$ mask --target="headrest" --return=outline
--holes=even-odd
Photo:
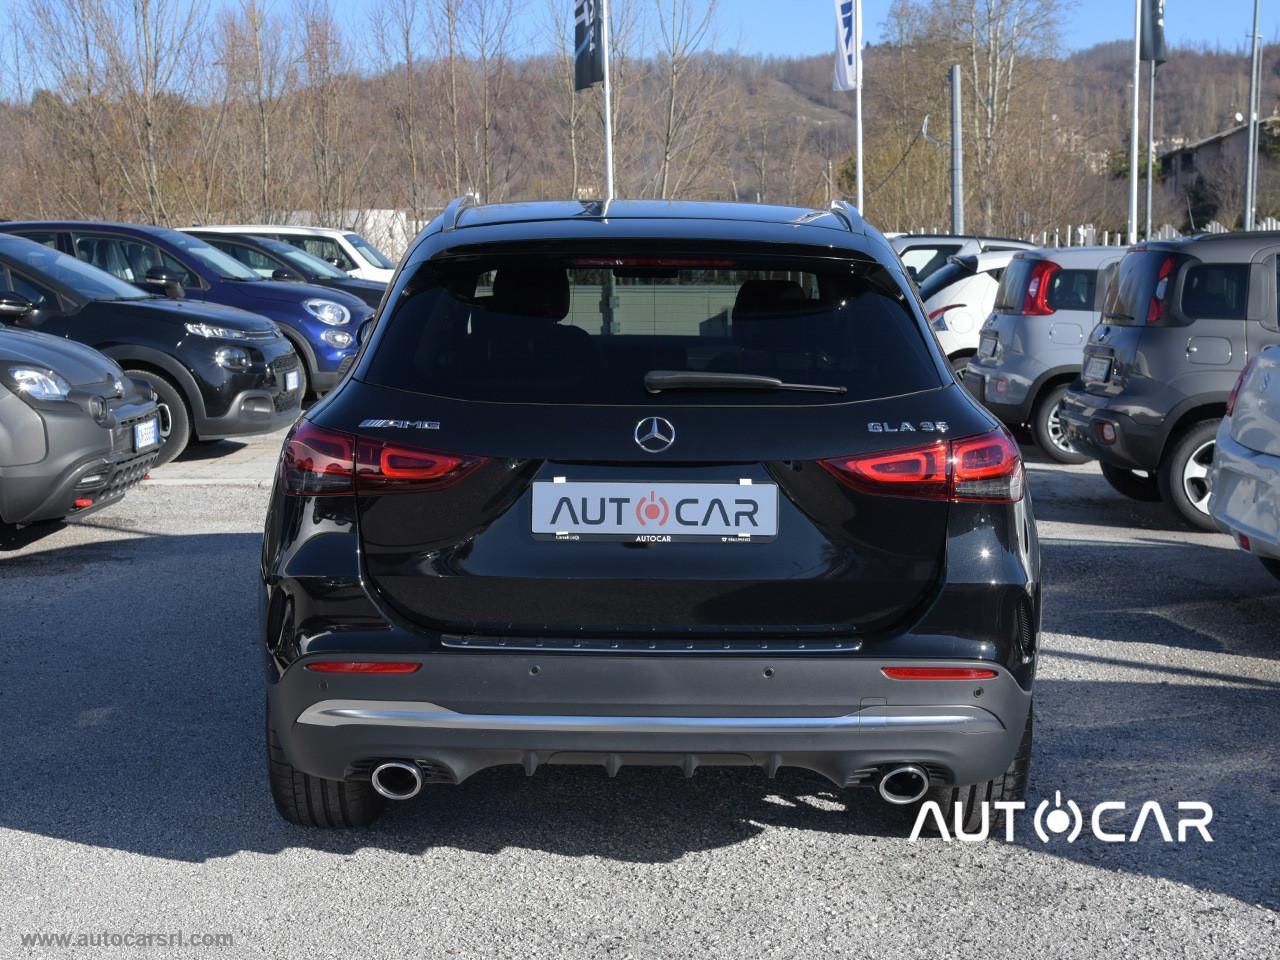
[[[570,287],[568,277],[563,268],[551,266],[538,267],[504,266],[498,269],[494,280],[491,307],[494,311],[518,315],[540,317],[558,321],[567,317],[570,307]]]
[[[805,300],[804,290],[797,281],[773,279],[751,279],[743,283],[738,292],[734,305],[732,317],[734,321],[790,314],[799,311]]]

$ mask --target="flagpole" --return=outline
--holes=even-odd
[[[862,55],[862,20],[861,15],[862,0],[855,0],[856,5],[855,16],[855,43],[857,62],[859,66],[855,96],[855,121],[856,127],[855,140],[856,162],[856,206],[860,214],[865,215],[864,200],[863,126],[862,105],[862,97],[863,75],[861,59]]]
[[[1140,133],[1140,48],[1142,21],[1142,0],[1134,0],[1134,19],[1135,27],[1132,66],[1132,112],[1130,146],[1128,221],[1127,233],[1129,246],[1136,244],[1138,239],[1138,141]]]
[[[1151,240],[1153,217],[1152,209],[1153,189],[1154,133],[1154,119],[1155,87],[1157,72],[1157,64],[1154,59],[1150,62],[1149,75],[1147,136],[1146,175],[1146,203],[1144,236],[1147,241]]]
[[[600,8],[602,56],[602,75],[604,104],[603,108],[604,130],[605,199],[606,204],[614,199],[613,125],[612,117],[610,65],[609,22],[608,0],[598,0]]]

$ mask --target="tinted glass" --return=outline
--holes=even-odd
[[[947,258],[959,252],[961,248],[957,243],[948,245],[921,245],[910,247],[900,255],[904,265],[911,271],[917,283],[921,283],[933,273],[946,265]]]
[[[1242,320],[1246,317],[1249,268],[1247,264],[1200,264],[1188,268],[1182,282],[1181,311],[1188,319],[1206,318]]]
[[[343,270],[354,269],[355,265],[343,251],[335,240],[325,237],[303,236],[284,236],[285,241]]]
[[[423,266],[378,340],[365,377],[373,382],[416,392],[487,401],[596,404],[695,403],[829,403],[908,393],[940,386],[939,375],[918,324],[904,303],[849,271],[848,265],[775,268],[759,261],[719,261],[712,267],[602,269],[589,260],[526,258]],[[643,382],[650,370],[745,373],[848,388],[845,395],[768,391],[692,390],[649,395]]]
[[[940,292],[958,281],[973,275],[973,270],[956,263],[947,263],[946,265],[935,271],[919,284],[920,293],[922,300],[927,301]]]
[[[1169,285],[1183,257],[1155,250],[1128,252],[1122,259],[1114,282],[1109,284],[1103,311],[1102,321],[1117,325],[1146,325],[1148,316],[1152,311],[1152,300],[1159,302],[1156,311],[1165,325],[1172,321],[1162,306],[1169,292]]]
[[[263,278],[271,278],[277,270],[283,268],[283,264],[256,249],[240,244],[214,239],[210,239],[209,243],[216,248],[232,256]]]
[[[11,271],[0,270],[0,281],[5,291],[16,293],[26,298],[35,308],[40,309],[56,302],[56,297],[52,292],[38,285]]]
[[[368,241],[358,234],[348,233],[343,236],[360,254],[374,266],[386,269],[394,269],[394,264]]]
[[[994,312],[1010,314],[1020,312],[1033,265],[1036,261],[1029,259],[1014,258],[1004,272],[999,285],[994,306]]]
[[[58,248],[57,232],[53,231],[25,231],[16,234],[19,236],[32,241],[54,249]]]
[[[222,279],[245,281],[254,281],[260,279],[257,274],[228,254],[215,248],[201,239],[175,231],[165,231],[165,239],[178,249],[182,255],[194,261],[196,267],[205,269]]]
[[[151,295],[103,270],[44,246],[25,244],[4,246],[4,254],[12,262],[34,276],[46,278],[51,282],[67,288],[85,300],[120,299],[140,299]]]
[[[262,246],[272,254],[284,260],[306,278],[344,279],[348,276],[342,271],[318,257],[290,244],[270,239],[261,239]]]
[[[1097,272],[1092,270],[1076,270],[1064,269],[1053,273],[1047,295],[1047,304],[1055,310],[1094,310],[1097,276]]]

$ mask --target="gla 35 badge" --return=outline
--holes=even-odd
[[[883,422],[868,422],[867,427],[870,433],[907,433],[912,432],[935,433],[947,433],[949,429],[948,423],[944,421],[921,421],[915,422],[903,421],[896,424],[882,421]]]

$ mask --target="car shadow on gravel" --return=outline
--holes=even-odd
[[[367,847],[414,856],[445,848],[493,855],[514,848],[635,863],[667,863],[689,854],[747,843],[768,830],[837,835],[849,857],[841,868],[856,886],[861,858],[923,856],[907,844],[911,814],[882,803],[868,790],[845,795],[818,778],[788,770],[771,782],[758,770],[702,769],[687,781],[673,770],[625,768],[612,780],[599,769],[544,767],[531,779],[509,768],[486,771],[458,787],[435,787],[413,802],[394,805],[373,829],[341,833],[301,830],[280,822],[268,798],[262,751],[261,664],[254,633],[257,535],[229,534],[138,538],[46,549],[0,560],[6,645],[0,680],[0,723],[5,731],[7,774],[0,785],[0,827],[64,841],[168,860],[199,863],[247,851],[272,855],[296,846],[344,856]],[[1147,838],[1140,844],[1038,843],[1025,822],[1015,844],[1111,870],[1164,878],[1271,907],[1280,906],[1276,880],[1280,705],[1276,691],[1251,681],[1192,685],[1157,682],[1044,681],[1040,687],[1032,804],[1057,789],[1078,802],[1206,799],[1215,809],[1214,844],[1180,847]],[[978,852],[998,869],[1007,854],[995,848]]]

